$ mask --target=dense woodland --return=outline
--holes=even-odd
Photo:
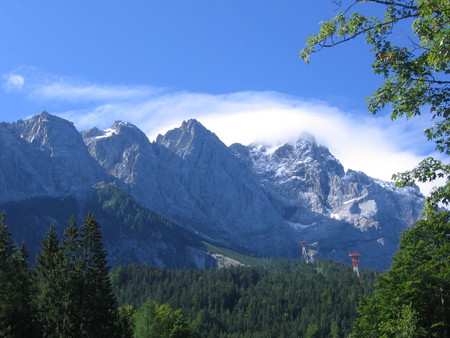
[[[298,261],[276,260],[263,267],[232,267],[224,269],[196,270],[167,270],[146,266],[131,265],[115,268],[112,272],[113,288],[120,305],[129,304],[138,309],[148,298],[159,304],[167,304],[174,309],[181,309],[183,314],[191,319],[193,331],[204,337],[344,337],[350,333],[352,324],[356,316],[356,307],[361,296],[372,292],[375,278],[375,272],[363,271],[364,284],[363,288],[359,287],[357,279],[351,267],[328,260],[317,261],[310,265]]]

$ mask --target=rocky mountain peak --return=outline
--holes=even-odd
[[[44,111],[37,115],[36,115],[24,121],[21,120],[10,125],[10,129],[19,137],[43,151],[49,151],[52,156],[64,156],[66,151],[68,148],[72,150],[78,149],[83,142],[73,123]]]
[[[107,138],[119,138],[127,143],[135,143],[139,144],[148,143],[149,141],[146,135],[138,128],[134,125],[128,122],[115,121],[110,128],[102,131],[95,127],[81,133],[86,143],[90,143],[96,140]]]
[[[86,131],[83,131],[81,132],[83,139],[88,138],[100,137],[104,135],[104,131],[100,130],[96,127],[94,127]]]
[[[304,132],[294,144],[287,143],[278,147],[272,147],[265,145],[249,145],[247,152],[237,146],[233,145],[233,149],[241,160],[245,157],[251,158],[255,170],[265,176],[268,174],[283,179],[290,179],[293,177],[303,177],[308,176],[307,172],[314,168],[314,171],[327,171],[334,175],[345,176],[344,168],[340,163],[329,151],[325,146],[318,145],[314,137],[310,134]]]
[[[199,129],[203,131],[204,132],[209,132],[198,120],[194,119],[190,119],[186,121],[183,121],[181,126],[180,129],[187,130]]]
[[[131,123],[119,121],[115,121],[110,128],[102,131],[97,128],[93,128],[82,133],[83,138],[92,157],[104,168],[117,177],[129,176],[132,169],[138,159],[143,156],[147,158],[154,158],[154,153],[153,148],[147,136],[141,130]]]
[[[194,119],[187,120],[189,121],[184,121],[180,127],[169,131],[164,135],[157,135],[156,143],[164,146],[171,152],[179,156],[184,159],[192,156],[197,157],[198,153],[202,149],[205,144],[208,147],[219,147],[223,149],[226,147],[219,139],[216,135],[204,127],[201,123]]]
[[[114,131],[118,134],[125,134],[126,136],[137,135],[141,136],[145,135],[140,129],[133,124],[128,122],[119,121],[115,121],[111,127],[110,129]]]
[[[28,119],[9,124],[3,124],[16,142],[9,142],[15,146],[9,152],[9,161],[5,161],[3,168],[0,164],[0,172],[6,173],[8,183],[1,192],[20,198],[35,196],[76,195],[80,192],[90,189],[93,184],[104,178],[104,173],[98,164],[90,156],[80,134],[71,122],[48,113],[44,111]]]

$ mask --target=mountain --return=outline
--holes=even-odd
[[[5,123],[0,123],[0,145],[1,149],[0,160],[0,201],[5,202],[13,200],[20,200],[40,196],[68,196],[78,194],[82,195],[96,183],[107,179],[107,175],[88,152],[81,136],[72,123],[44,112],[25,121],[20,121],[11,124]]]
[[[212,238],[219,238],[224,245],[237,249],[246,249],[265,255],[278,255],[285,256],[294,254],[295,248],[295,243],[288,243],[285,239],[293,235],[293,232],[276,210],[268,198],[254,174],[235,157],[232,151],[212,133],[206,129],[197,120],[191,120],[183,123],[181,127],[170,131],[164,136],[158,136],[156,144],[170,150],[162,160],[170,170],[176,172],[176,178],[185,188],[196,207],[208,221],[206,224],[193,224],[197,231],[204,233]]]
[[[236,144],[228,147],[213,133],[196,120],[184,121],[180,127],[158,136],[155,142],[150,142],[144,133],[130,123],[117,121],[107,130],[92,129],[79,133],[70,122],[44,112],[25,121],[0,124],[0,208],[19,210],[23,205],[45,204],[38,212],[29,210],[28,217],[15,231],[16,238],[36,242],[36,236],[44,233],[48,222],[56,223],[62,229],[64,222],[50,201],[70,201],[72,213],[80,219],[87,210],[95,210],[103,227],[106,245],[113,263],[132,261],[170,267],[213,266],[214,257],[207,252],[208,243],[251,255],[271,257],[278,256],[293,258],[300,256],[300,240],[316,244],[308,249],[320,256],[348,262],[349,251],[360,251],[365,266],[382,269],[389,268],[390,257],[396,250],[400,232],[420,217],[424,200],[417,187],[397,188],[391,183],[371,178],[361,172],[345,170],[328,149],[318,144],[312,135],[301,135],[296,143],[273,147],[255,144],[247,146]],[[18,218],[8,213],[9,224],[13,224]]]
[[[383,268],[388,266],[390,257],[396,250],[399,239],[399,233],[421,216],[423,205],[423,197],[417,187],[396,188],[394,184],[371,178],[363,173],[350,170],[346,172],[338,160],[325,147],[318,145],[312,135],[302,135],[294,145],[286,144],[280,147],[270,148],[259,145],[243,146],[238,144],[231,146],[237,157],[253,171],[266,191],[273,204],[286,221],[299,233],[302,239],[314,243],[319,242],[320,254],[343,261],[350,251],[360,251],[364,257],[364,263],[372,267]]]

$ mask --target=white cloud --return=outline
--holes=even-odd
[[[305,101],[271,92],[241,92],[227,95],[213,95],[194,93],[178,93],[166,94],[137,102],[115,103],[98,106],[88,112],[73,111],[61,115],[71,120],[82,130],[96,125],[105,129],[115,120],[124,120],[134,123],[140,128],[153,140],[158,134],[179,126],[184,119],[196,118],[207,128],[215,133],[227,145],[236,142],[245,144],[254,143],[281,144],[294,141],[305,131],[313,134],[319,143],[327,146],[346,168],[363,171],[372,176],[390,181],[391,174],[412,168],[420,161],[427,149],[423,149],[424,142],[423,129],[418,120],[416,125],[401,122],[393,123],[387,118],[376,118],[365,113],[351,114],[330,106],[322,102]]]
[[[207,128],[215,133],[227,145],[236,142],[246,144],[257,142],[275,145],[294,141],[305,131],[314,135],[319,143],[327,146],[346,168],[363,171],[373,177],[390,180],[392,174],[412,168],[424,157],[430,154],[434,146],[426,142],[422,132],[427,122],[422,118],[415,118],[407,122],[400,120],[392,122],[388,117],[374,117],[364,112],[349,112],[332,106],[324,102],[289,96],[274,92],[240,92],[222,95],[186,92],[172,92],[147,86],[117,86],[93,84],[71,79],[32,73],[28,79],[26,75],[18,75],[10,81],[18,86],[28,81],[27,94],[30,99],[46,102],[59,102],[58,111],[49,111],[74,122],[78,129],[83,130],[96,126],[101,129],[106,129],[116,120],[128,121],[135,124],[153,140],[158,134],[179,126],[184,119],[196,118]]]
[[[158,92],[149,86],[110,86],[76,83],[77,84],[71,83],[66,80],[61,80],[63,81],[45,84],[41,86],[37,86],[30,94],[34,97],[43,100],[59,100],[76,102],[103,101],[115,101],[113,102],[128,100],[144,99]]]
[[[95,102],[98,104],[102,104],[110,102],[119,102],[144,100],[154,95],[161,94],[163,89],[149,86],[139,85],[114,85],[94,84],[79,78],[61,76],[41,71],[35,67],[27,66],[20,66],[12,72],[3,76],[4,80],[4,89],[19,89],[23,88],[28,98],[32,100],[41,102],[50,101],[70,103],[83,104],[90,102]],[[25,80],[27,85],[24,88]]]
[[[25,80],[23,76],[16,74],[11,73],[4,76],[4,85],[3,83],[4,88],[7,92],[15,90],[20,90],[24,86]]]

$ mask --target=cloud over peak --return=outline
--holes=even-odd
[[[407,122],[400,120],[392,122],[389,118],[380,116],[375,117],[363,112],[350,112],[331,105],[326,102],[285,95],[277,92],[258,92],[246,91],[217,95],[184,91],[175,91],[143,85],[108,85],[91,83],[84,80],[41,73],[33,68],[24,68],[3,76],[3,90],[19,90],[29,100],[40,102],[52,113],[74,122],[78,129],[82,130],[95,126],[101,129],[106,129],[116,120],[128,121],[136,125],[146,133],[150,139],[155,139],[157,135],[180,125],[183,120],[194,118],[198,120],[227,144],[238,142],[243,144],[258,143],[277,145],[294,141],[304,132],[312,133],[319,143],[327,146],[346,168],[363,171],[374,177],[389,180],[393,173],[409,169],[418,163],[420,159],[433,151],[433,145],[426,142],[423,133],[424,125],[430,122],[420,118],[413,119]]]

